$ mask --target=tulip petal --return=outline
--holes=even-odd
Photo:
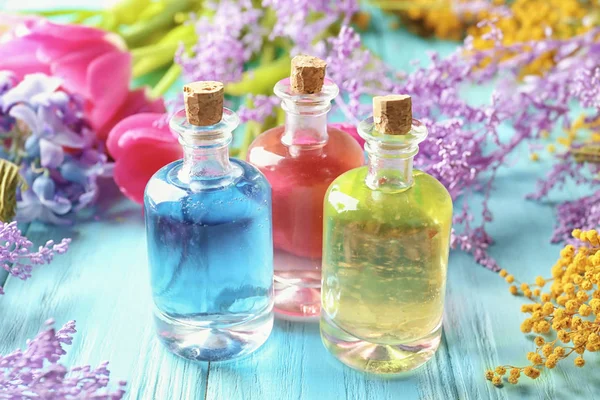
[[[41,44],[30,40],[19,38],[14,39],[0,44],[0,70],[9,70],[15,73],[18,79],[22,79],[25,75],[37,72],[49,74],[50,70],[49,66],[39,60],[35,55],[41,46]]]
[[[165,109],[163,99],[149,100],[145,88],[140,88],[129,92],[127,97],[121,108],[117,111],[113,117],[97,130],[97,134],[99,138],[104,139],[108,137],[112,127],[114,127],[126,118],[135,114],[146,113],[161,113],[161,119],[164,115]],[[143,124],[149,126],[151,124]],[[112,157],[116,157],[114,153]]]
[[[182,157],[182,151],[180,146],[176,141],[167,142],[145,137],[132,131],[127,131],[121,138],[120,142],[126,143],[126,146],[122,147],[120,151],[120,157],[115,166],[114,173],[114,177],[115,181],[124,195],[142,205],[145,187],[147,183],[155,172],[165,165]]]
[[[136,129],[157,129],[161,130],[161,135],[171,136],[169,129],[165,127],[161,129],[154,127],[154,124],[161,119],[164,118],[164,114],[152,113],[140,113],[125,118],[119,122],[113,127],[108,135],[107,143],[107,147],[110,155],[117,161],[120,157],[119,139],[127,132]],[[158,132],[151,132],[149,136],[159,136]]]
[[[78,94],[86,98],[90,97],[88,90],[88,69],[92,62],[113,48],[102,43],[89,49],[78,49],[62,57],[53,57],[49,62],[52,74],[64,80],[63,87],[70,92]],[[60,43],[52,43],[54,47],[59,46]]]
[[[102,40],[106,37],[106,32],[98,29],[81,25],[55,23],[45,19],[30,20],[27,23],[28,31],[24,34],[28,37],[34,38],[38,40],[55,40],[68,41],[81,44],[82,42]]]
[[[93,109],[90,116],[90,121],[94,129],[99,129],[117,113],[117,111],[125,102],[129,92],[129,81],[131,77],[131,54],[124,52],[112,52],[103,55],[95,59],[89,66],[87,72],[87,92],[89,95],[88,99],[93,103]]]

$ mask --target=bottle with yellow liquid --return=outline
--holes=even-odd
[[[444,186],[433,177],[421,171],[413,170],[413,159],[418,151],[418,144],[427,137],[427,129],[421,122],[412,119],[411,97],[403,95],[375,97],[373,117],[359,124],[359,133],[365,140],[369,161],[367,166],[351,170],[338,177],[329,187],[324,204],[324,238],[323,249],[321,335],[325,347],[346,365],[364,371],[381,374],[396,374],[411,370],[423,364],[433,356],[440,343],[452,214],[452,200]]]

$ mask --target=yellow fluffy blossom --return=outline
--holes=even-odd
[[[529,377],[533,379],[535,379],[540,376],[540,371],[534,367],[528,366],[524,368],[524,374]]]
[[[544,345],[545,343],[545,339],[543,337],[539,336],[536,336],[534,340],[535,345],[539,347]]]
[[[539,276],[535,278],[535,284],[540,287],[543,287],[546,283],[545,279],[543,277]]]
[[[542,351],[543,355],[547,357],[553,354],[553,345],[549,343],[544,345],[543,344]]]
[[[551,278],[536,277],[533,284],[522,283],[518,286],[510,285],[510,292],[515,295],[521,293],[533,302],[520,307],[522,312],[528,314],[522,323],[520,328],[523,333],[549,334],[550,340],[539,336],[534,337],[535,351],[527,352],[527,359],[531,364],[523,367],[502,366],[486,373],[486,377],[498,386],[509,368],[511,373],[505,378],[509,383],[516,384],[522,374],[533,379],[539,377],[542,368],[553,369],[562,361],[574,353],[578,356],[573,360],[576,366],[581,367],[585,366],[584,355],[600,351],[600,236],[596,230],[584,231],[577,229],[572,232],[573,237],[581,242],[578,246],[569,245],[564,247],[556,263],[551,269]],[[542,293],[541,288],[548,284],[550,293]],[[505,278],[510,276],[506,271]]]
[[[555,354],[559,357],[564,357],[565,353],[565,349],[562,347],[558,346],[554,348],[554,354]]]
[[[590,315],[592,311],[591,307],[590,306],[586,304],[582,304],[579,308],[578,313],[582,316],[586,317]]]
[[[598,9],[598,5],[594,3],[586,3],[575,0],[516,0],[510,3],[510,15],[498,18],[496,25],[503,33],[503,45],[509,45],[538,40],[549,36],[556,39],[564,39],[569,38],[589,30],[593,24],[588,22],[592,13],[591,9]],[[554,66],[554,52],[548,52],[533,61],[522,71],[522,75],[539,74]],[[493,44],[483,36],[489,31],[489,27],[471,27],[468,32],[474,37],[473,45],[477,49],[489,49]],[[504,55],[505,60],[515,55],[508,53]]]
[[[494,372],[491,370],[487,370],[485,373],[485,377],[486,379],[491,381],[492,380],[494,376]]]
[[[542,293],[540,297],[541,301],[546,302],[550,301],[552,297],[551,296],[549,293]]]
[[[553,313],[554,309],[554,305],[552,303],[548,302],[547,302],[543,304],[542,310],[543,314],[547,316]]]

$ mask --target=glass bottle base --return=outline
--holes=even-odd
[[[302,258],[280,250],[275,250],[274,259],[275,266],[274,287],[275,302],[274,310],[278,318],[294,321],[319,321],[321,305],[321,259]]]
[[[432,358],[439,346],[441,340],[442,324],[426,336],[413,342],[394,345],[372,343],[351,335],[337,326],[324,312],[320,324],[322,342],[325,346],[336,358],[351,368],[366,372],[384,375],[401,374],[416,369]]]
[[[258,315],[251,319],[246,319],[236,323],[220,324],[204,320],[195,324],[187,320],[175,319],[155,309],[154,318],[157,334],[161,342],[174,354],[190,360],[211,362],[224,361],[248,355],[256,350],[269,338],[273,325],[273,313],[269,311]]]

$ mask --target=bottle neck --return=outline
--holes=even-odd
[[[331,101],[339,94],[339,88],[331,81],[326,78],[320,92],[312,94],[296,94],[292,89],[289,78],[285,78],[277,83],[274,88],[274,92],[282,101],[281,105],[286,114],[285,128],[281,140],[284,145],[291,147],[290,153],[294,154],[296,150],[320,149],[328,142],[327,115],[331,108]]]
[[[238,115],[224,107],[222,119],[219,123],[211,126],[197,126],[190,124],[187,120],[185,110],[180,110],[171,117],[169,124],[172,131],[178,138],[183,150],[184,157],[182,166],[177,173],[177,179],[184,184],[189,184],[193,190],[217,187],[229,184],[241,173],[241,169],[229,160],[229,146],[232,140],[232,133],[239,123]]]
[[[179,174],[179,179],[184,182],[189,182],[201,180],[209,180],[222,178],[230,174],[233,168],[229,158],[229,152],[228,143],[222,143],[217,145],[209,146],[191,144],[180,138],[184,153],[183,164]]]
[[[327,121],[327,116],[331,106],[329,102],[325,103],[321,102],[309,103],[296,103],[291,100],[283,100],[282,107],[286,113],[285,128],[281,141],[288,146],[322,147],[328,142]]]
[[[365,146],[368,156],[368,171],[366,179],[366,183],[368,187],[374,190],[385,190],[396,191],[408,189],[413,185],[413,160],[418,151],[418,146],[414,145],[406,146],[390,145],[374,142],[367,142]]]

